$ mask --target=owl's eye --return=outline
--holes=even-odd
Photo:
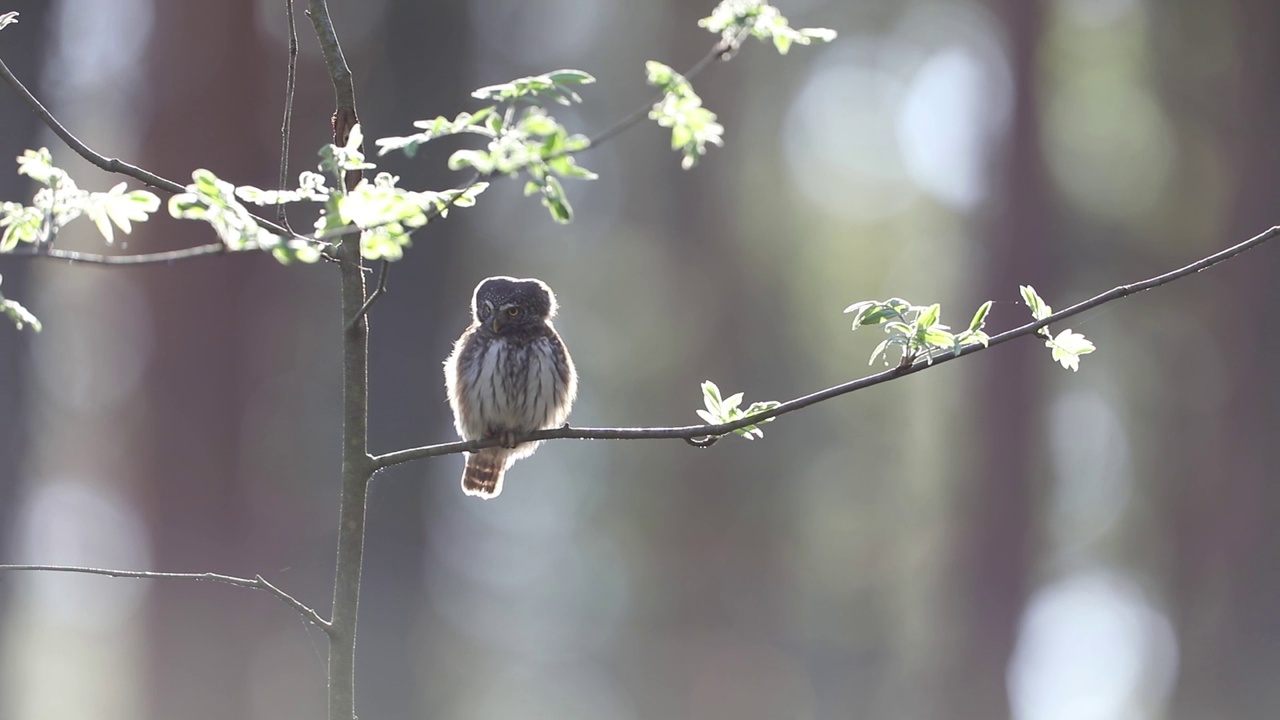
[[[507,314],[513,318],[518,317],[521,313],[521,309],[518,307],[512,307],[507,309]]]
[[[492,303],[488,301],[484,301],[482,307],[482,314],[486,316],[491,315],[494,309]]]

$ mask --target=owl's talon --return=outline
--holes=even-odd
[[[687,443],[694,447],[701,448],[706,448],[711,446],[719,440],[719,436],[708,436],[703,438],[683,438]]]

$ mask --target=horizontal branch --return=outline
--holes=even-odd
[[[1280,236],[1280,226],[1276,226],[1252,238],[1182,268],[1142,281],[1117,287],[1046,317],[991,337],[987,345],[976,344],[962,347],[959,351],[934,357],[931,362],[920,359],[909,365],[894,367],[879,373],[835,386],[785,402],[771,409],[731,422],[711,425],[705,424],[669,427],[621,428],[580,428],[566,427],[537,431],[518,438],[517,442],[560,439],[612,440],[619,439],[681,439],[700,446],[708,445],[717,438],[735,431],[827,400],[938,366],[962,356],[969,356],[1020,337],[1031,335],[1050,324],[1069,318],[1109,302],[1153,288],[1206,269]],[[390,452],[373,458],[375,466],[380,469],[420,459],[500,446],[498,438],[444,443]]]
[[[223,243],[219,242],[177,250],[142,254],[124,255],[113,255],[89,253],[47,247],[13,250],[0,256],[47,258],[85,264],[112,265],[135,265],[166,264],[193,258],[228,254],[240,251],[233,251]]]
[[[9,572],[52,572],[93,575],[117,578],[144,579],[178,579],[214,582],[263,591],[279,599],[298,613],[306,621],[328,632],[331,624],[319,616],[317,612],[305,605],[289,594],[258,575],[251,579],[212,573],[185,573],[134,571],[76,566],[54,565],[0,564],[0,573]]]

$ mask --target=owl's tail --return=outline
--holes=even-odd
[[[493,451],[496,449],[486,449],[468,455],[466,461],[461,483],[462,488],[465,494],[487,499],[495,497],[500,494],[507,463],[506,453]]]

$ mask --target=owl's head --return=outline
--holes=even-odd
[[[518,332],[543,324],[555,315],[557,306],[554,294],[544,282],[533,278],[519,279],[506,276],[494,276],[481,281],[474,290],[472,305],[473,316],[479,326],[499,335]]]

